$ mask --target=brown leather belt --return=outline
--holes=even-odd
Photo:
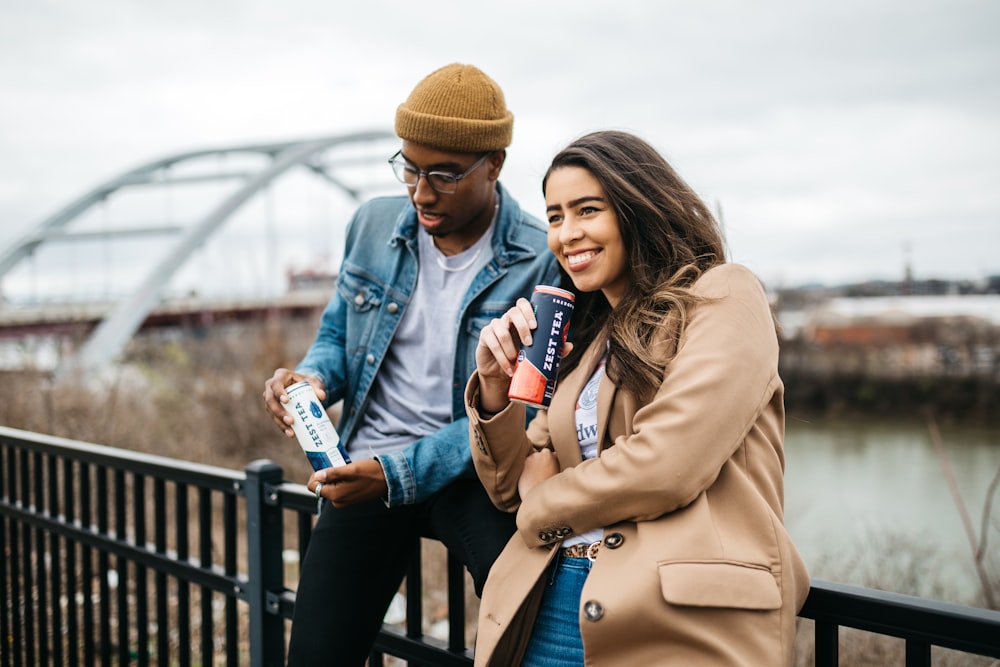
[[[601,540],[588,544],[578,543],[560,550],[560,555],[565,558],[586,558],[592,561],[596,560],[597,552],[601,544]]]

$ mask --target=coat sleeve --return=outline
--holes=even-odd
[[[547,412],[539,409],[525,429],[525,421],[528,416],[528,410],[524,404],[512,401],[503,411],[486,420],[481,418],[478,410],[479,400],[479,376],[474,372],[466,387],[465,404],[469,422],[470,450],[477,475],[495,506],[502,510],[510,512],[516,511],[520,504],[517,486],[527,455],[536,448],[550,446],[547,427]]]
[[[540,546],[539,533],[565,526],[577,534],[623,521],[648,521],[688,505],[713,484],[725,462],[735,455],[748,432],[781,385],[777,372],[778,344],[774,322],[764,291],[756,277],[743,267],[730,264],[710,270],[695,283],[695,291],[706,299],[693,307],[675,355],[664,374],[662,383],[650,402],[636,410],[629,435],[621,435],[595,459],[585,461],[539,484],[521,502],[517,520],[519,532],[529,546]]]

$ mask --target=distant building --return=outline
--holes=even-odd
[[[337,273],[330,271],[319,269],[313,269],[297,270],[289,269],[287,272],[288,288],[288,292],[315,291],[323,291],[332,292],[336,285]]]
[[[783,350],[797,364],[837,371],[860,371],[876,375],[947,374],[996,376],[1000,371],[1000,295],[996,294],[871,297],[866,298],[836,297],[795,310],[777,310],[776,317],[781,327]]]

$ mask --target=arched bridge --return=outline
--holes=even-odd
[[[385,163],[398,140],[391,132],[376,130],[294,141],[231,146],[190,151],[164,157],[125,172],[93,188],[40,223],[0,252],[0,282],[43,247],[55,244],[82,244],[100,239],[130,242],[130,260],[142,265],[138,279],[130,279],[128,285],[116,285],[116,289],[125,292],[101,309],[102,316],[73,358],[62,363],[59,372],[104,366],[113,361],[152,311],[160,304],[166,286],[193,254],[252,198],[294,169],[304,170],[355,203],[388,187],[392,177]],[[142,224],[101,229],[79,223],[95,209],[138,188],[175,188],[180,185],[208,182],[224,186],[213,191],[209,205],[177,222]],[[146,261],[142,246],[156,249],[156,260]],[[6,304],[0,307],[0,317],[13,306]],[[73,300],[78,308],[83,298],[76,296]],[[238,170],[229,166],[238,161]]]

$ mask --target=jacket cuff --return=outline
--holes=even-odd
[[[474,372],[467,383],[465,393],[466,410],[467,414],[470,418],[480,422],[487,422],[499,415],[506,413],[514,402],[510,402],[500,411],[493,413],[484,412],[480,410],[480,385],[478,372]]]
[[[383,500],[387,507],[413,504],[415,500],[416,488],[415,478],[403,451],[399,451],[375,456],[374,458],[382,467],[388,490],[387,498]]]

